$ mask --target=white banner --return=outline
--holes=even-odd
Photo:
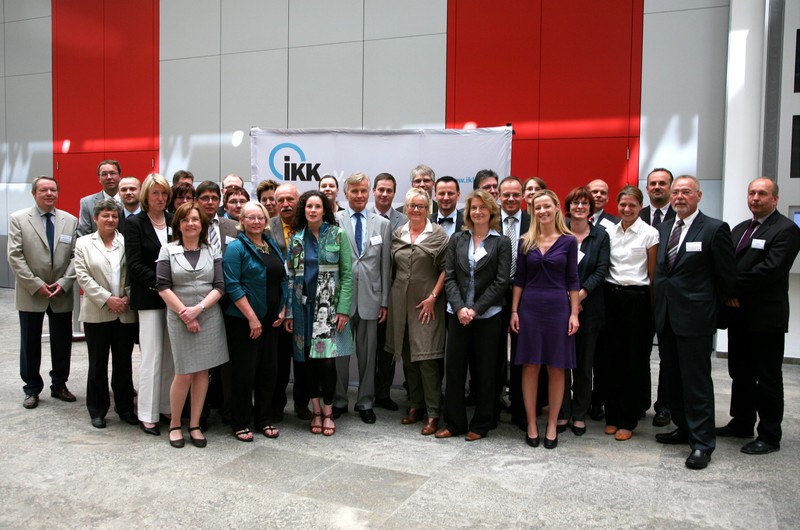
[[[254,191],[261,180],[272,179],[280,183],[291,182],[302,192],[317,188],[319,179],[328,174],[334,175],[342,186],[343,180],[356,171],[365,172],[372,180],[378,173],[391,173],[397,181],[396,203],[401,203],[410,185],[410,171],[419,164],[429,165],[438,177],[448,175],[457,179],[463,196],[471,189],[474,176],[480,169],[493,169],[501,178],[510,175],[512,130],[509,126],[466,130],[444,129],[392,130],[318,129],[273,129],[251,128],[252,187]],[[344,190],[340,188],[340,197],[344,198]]]

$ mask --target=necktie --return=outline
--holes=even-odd
[[[219,221],[216,218],[211,220],[211,225],[209,229],[208,236],[209,241],[212,248],[221,253],[221,248],[218,234],[217,233]]]
[[[361,221],[362,214],[359,212],[354,214],[356,219],[355,232],[355,238],[358,254],[361,255],[363,248],[362,219]]]
[[[449,223],[454,223],[454,219],[450,217],[439,217],[436,223],[440,225],[444,224]]]
[[[54,224],[52,220],[53,215],[51,211],[45,214],[46,220],[46,233],[50,251],[51,257],[51,262],[55,261],[54,260]]]
[[[736,248],[736,254],[748,246],[751,240],[753,233],[760,223],[756,220],[753,220],[748,227],[743,235]]]
[[[516,252],[516,241],[517,239],[515,230],[514,225],[516,218],[512,217],[507,217],[505,221],[506,221],[506,225],[505,234],[510,239],[512,244],[511,261],[511,278],[513,278],[515,274],[516,268],[517,253]]]
[[[656,209],[654,214],[653,217],[652,226],[657,227],[662,221],[662,213],[660,209]]]
[[[673,267],[676,260],[682,227],[684,224],[683,220],[678,219],[676,222],[668,243],[667,260],[670,270]]]

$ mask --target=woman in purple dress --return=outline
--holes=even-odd
[[[513,289],[510,324],[513,331],[520,334],[515,362],[523,365],[522,389],[528,423],[525,442],[532,447],[540,445],[536,411],[539,372],[542,364],[548,367],[549,411],[544,444],[545,448],[552,449],[557,445],[557,421],[563,398],[565,382],[565,369],[573,369],[576,365],[575,334],[579,327],[578,313],[579,309],[578,245],[577,240],[566,226],[557,196],[550,190],[540,190],[532,197],[533,211],[529,230],[520,243]]]

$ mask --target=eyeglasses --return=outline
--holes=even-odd
[[[496,184],[486,184],[479,187],[484,190],[489,190],[498,189],[498,185]]]
[[[119,174],[119,172],[115,171],[104,171],[99,173],[99,175],[103,177],[110,176],[118,176]]]
[[[588,207],[590,203],[586,201],[576,201],[574,202],[569,203],[577,207]]]
[[[696,193],[696,190],[688,189],[689,188],[685,188],[683,189],[675,189],[671,190],[670,195],[674,197],[676,197],[680,195],[683,196],[690,196]]]
[[[263,216],[243,216],[244,219],[250,222],[263,222],[267,219]]]
[[[415,185],[424,184],[430,184],[434,181],[433,180],[429,178],[426,178],[422,179],[414,179],[411,183]]]
[[[428,205],[415,204],[411,203],[413,204],[406,205],[409,210],[420,211],[426,211],[428,207],[426,206]]]

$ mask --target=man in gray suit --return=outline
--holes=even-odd
[[[377,324],[386,321],[391,270],[391,226],[388,220],[366,209],[370,193],[370,179],[365,173],[355,172],[344,181],[345,195],[348,201],[348,207],[337,212],[335,216],[339,225],[347,235],[351,247],[353,284],[352,300],[350,312],[350,323],[354,334],[356,355],[358,359],[359,375],[358,397],[355,406],[363,422],[371,424],[377,420],[374,413],[377,342]],[[348,405],[347,391],[348,385],[350,356],[336,359],[338,379],[334,405],[334,415],[347,411]]]
[[[385,351],[386,333],[387,323],[385,321],[378,324],[377,330],[378,342],[378,349],[376,357],[375,405],[391,411],[399,411],[399,406],[389,397],[394,378],[396,367],[393,354]],[[407,216],[392,207],[396,192],[396,181],[392,174],[386,173],[379,173],[373,182],[374,212],[389,220],[392,233],[408,221]]]
[[[37,407],[44,382],[39,372],[41,363],[41,339],[44,314],[48,314],[52,365],[51,378],[51,396],[72,403],[77,399],[66,387],[70,369],[72,334],[73,285],[76,277],[73,262],[77,218],[68,213],[55,209],[59,184],[50,176],[40,176],[33,181],[32,188],[35,206],[17,211],[10,216],[8,235],[8,261],[15,278],[16,307],[19,312],[21,333],[20,371],[24,384],[25,399],[22,405],[29,410]]]
[[[80,201],[80,219],[77,230],[77,236],[87,235],[96,231],[96,226],[93,219],[93,210],[96,203],[105,198],[115,199],[120,203],[119,192],[119,185],[121,178],[121,171],[119,162],[115,160],[103,160],[98,166],[97,172],[99,182],[103,188],[100,192],[84,197]]]

